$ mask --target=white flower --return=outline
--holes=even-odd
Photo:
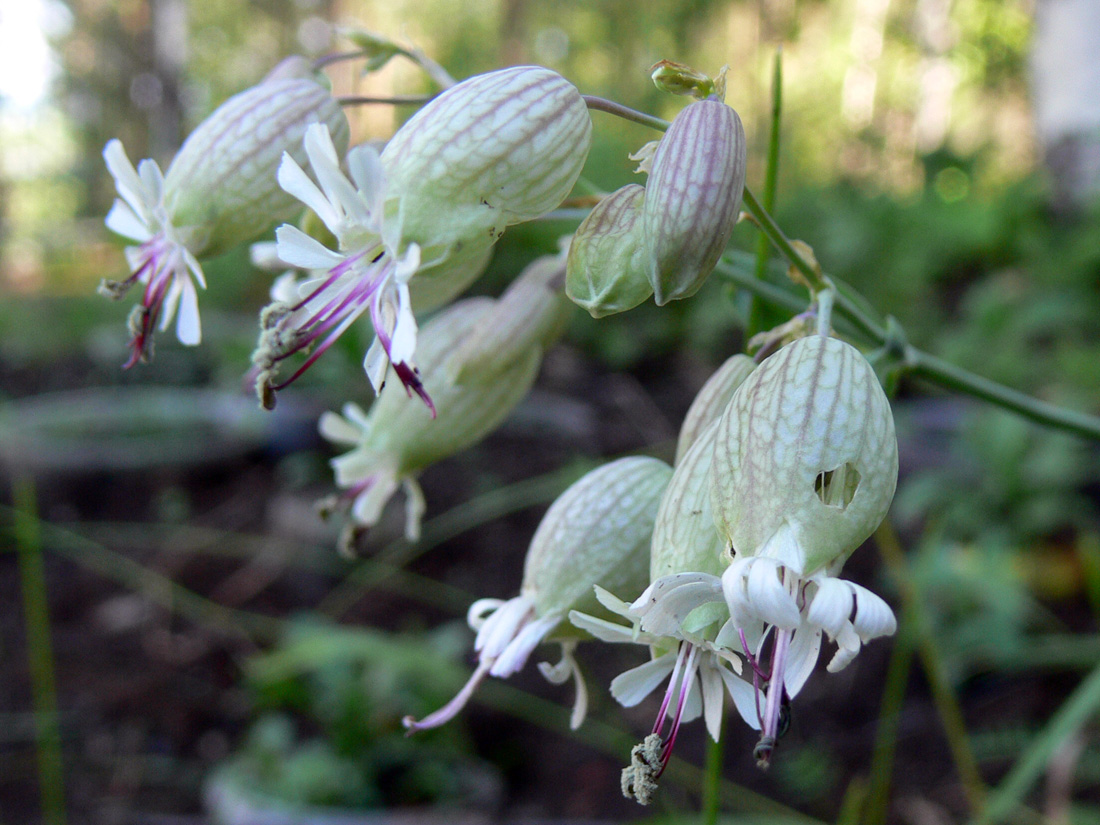
[[[379,521],[385,506],[400,486],[404,492],[406,505],[404,535],[408,541],[419,541],[421,520],[426,508],[423,492],[412,473],[403,472],[396,457],[379,451],[371,445],[368,438],[371,428],[369,417],[357,404],[347,402],[342,409],[343,416],[329,411],[324,412],[319,421],[320,434],[335,445],[352,447],[349,451],[331,461],[337,484],[344,492],[321,501],[322,512],[328,513],[337,509],[348,509],[351,519],[340,540],[341,548],[350,553],[357,537]]]
[[[326,125],[314,124],[305,131],[304,147],[319,187],[291,157],[285,154],[277,176],[280,185],[315,213],[338,240],[338,250],[331,250],[294,226],[284,224],[276,231],[278,258],[288,265],[325,274],[302,283],[296,304],[273,304],[265,313],[265,330],[253,362],[261,369],[257,382],[266,405],[274,402],[271,393],[286,386],[308,368],[361,314],[368,311],[377,337],[364,360],[364,368],[376,392],[382,387],[390,363],[409,393],[418,392],[431,409],[431,403],[417,374],[414,358],[418,331],[411,304],[408,283],[420,265],[420,247],[410,242],[402,252],[401,239],[384,215],[387,192],[385,175],[378,152],[366,144],[351,149],[347,159],[350,180],[344,174]],[[292,354],[309,348],[313,351],[288,380],[275,383],[279,362]]]
[[[819,656],[823,631],[839,645],[827,668],[832,673],[843,669],[857,655],[863,642],[896,632],[896,618],[887,603],[867,589],[819,569],[808,576],[802,575],[801,556],[794,544],[790,528],[784,527],[754,556],[737,557],[722,575],[721,586],[732,620],[740,630],[743,647],[753,671],[756,696],[751,704],[737,705],[747,723],[763,732],[755,754],[761,766],[767,765],[778,734],[781,703],[798,695]],[[772,642],[771,661],[766,671],[762,665],[762,650],[770,638]]]
[[[137,282],[145,286],[140,306],[131,318],[132,354],[125,367],[130,367],[148,357],[152,342],[151,335],[158,322],[161,330],[166,329],[178,312],[176,330],[179,340],[186,345],[197,345],[201,339],[196,284],[205,289],[206,285],[202,270],[195,256],[188,248],[189,235],[173,225],[165,203],[164,176],[154,160],[141,160],[136,171],[119,140],[113,139],[106,146],[102,155],[115,182],[119,198],[114,203],[105,221],[109,229],[140,244],[126,248],[126,256],[133,274],[123,281],[103,281],[100,292],[118,298]]]
[[[408,716],[402,721],[406,728],[413,732],[437,727],[449,721],[462,710],[485,677],[507,678],[522,669],[533,651],[561,622],[564,617],[556,612],[538,618],[535,603],[523,595],[505,601],[498,599],[479,599],[472,604],[467,615],[468,624],[477,633],[473,647],[478,654],[478,666],[463,688],[442,708],[418,721]],[[573,653],[575,641],[561,642],[562,660],[556,666],[540,662],[539,669],[546,679],[554,684],[561,684],[571,676],[577,680],[576,696],[570,725],[575,730],[583,722],[587,708],[587,692]]]
[[[606,642],[648,645],[653,659],[618,676],[611,683],[611,695],[626,708],[636,706],[667,680],[668,684],[652,733],[662,735],[667,716],[672,724],[660,750],[659,768],[651,779],[655,780],[667,764],[681,724],[703,715],[709,735],[718,740],[724,704],[723,686],[739,707],[754,700],[753,687],[738,676],[742,669],[741,659],[730,650],[737,644],[737,631],[725,608],[719,577],[703,573],[679,573],[654,580],[634,603],[628,604],[597,586],[596,597],[609,610],[632,621],[630,628],[572,610],[568,618],[575,626]]]

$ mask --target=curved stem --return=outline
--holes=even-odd
[[[775,205],[778,175],[780,133],[782,102],[782,46],[776,49],[773,67],[771,117],[763,196],[763,205],[766,211],[771,212]],[[763,280],[766,276],[768,257],[768,238],[762,234],[757,237],[755,278]],[[759,301],[753,300],[749,309],[746,337],[750,338],[762,330],[761,306]]]
[[[989,402],[1037,422],[1095,440],[1100,440],[1100,417],[1065,409],[1042,401],[979,376],[908,345],[902,344],[903,365],[909,372],[952,390]],[[828,288],[830,283],[814,265],[801,255],[746,185],[743,195],[743,205],[753,217],[760,230],[785,258],[816,290]],[[855,299],[838,290],[835,299],[837,313],[877,346],[894,346],[898,344],[879,321],[871,317]],[[789,293],[749,274],[745,278],[731,267],[720,262],[717,268],[742,287],[767,300],[796,312],[803,310],[806,304]],[[584,95],[584,100],[590,109],[601,111],[662,131],[668,128],[668,122],[596,96]]]
[[[581,95],[589,110],[600,111],[661,131],[666,131],[671,124],[667,121],[647,114],[610,100],[592,95]]]
[[[374,104],[391,105],[420,105],[428,102],[435,96],[431,95],[399,95],[387,97],[357,96],[340,96],[335,99],[342,106]]]

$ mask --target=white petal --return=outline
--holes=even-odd
[[[105,146],[103,156],[107,167],[115,182],[118,193],[138,216],[144,219],[148,217],[154,204],[146,201],[144,189],[141,179],[126,154],[122,144],[118,139],[112,139]]]
[[[366,354],[363,364],[364,370],[376,394],[380,392],[386,380],[390,362],[380,339],[376,336]]]
[[[192,253],[184,247],[181,247],[182,255],[188,269],[191,273],[199,287],[206,289],[207,286],[204,273],[198,261]]]
[[[405,515],[405,530],[404,535],[407,540],[414,543],[419,541],[421,533],[421,521],[426,509],[426,501],[422,490],[418,483],[412,478],[405,478],[402,485],[406,500]]]
[[[370,213],[370,222],[376,225],[380,225],[383,217],[386,194],[386,181],[384,169],[378,151],[365,143],[350,150],[347,157],[348,168],[352,179]]]
[[[421,262],[421,251],[419,245],[410,242],[403,256],[394,257],[395,270],[392,277],[398,283],[407,283],[410,278],[416,273],[420,266]],[[390,247],[392,251],[395,247]]]
[[[828,576],[822,576],[815,579],[818,588],[809,606],[806,619],[811,624],[822,628],[834,639],[840,631],[848,622],[853,610],[854,594],[851,586],[848,582]]]
[[[147,204],[160,204],[163,198],[164,178],[157,163],[150,159],[144,159],[137,165],[137,172],[143,184],[143,191]]]
[[[676,582],[664,591],[656,591],[643,608],[635,611],[640,617],[642,630],[663,636],[674,636],[682,633],[682,623],[687,616],[699,607],[708,603],[724,601],[720,579],[713,576],[707,576],[703,581],[691,580]],[[707,574],[696,574],[702,576]]]
[[[578,729],[586,717],[588,702],[588,692],[582,673],[573,654],[576,646],[576,642],[561,642],[562,657],[558,664],[552,666],[547,662],[541,662],[538,666],[540,672],[549,681],[554,684],[563,684],[568,678],[573,677],[576,683],[576,690],[574,704],[570,719],[570,728],[574,730]]]
[[[634,707],[666,680],[672,672],[679,651],[673,651],[623,673],[613,679],[610,687],[612,696],[624,707]]]
[[[715,741],[719,740],[724,699],[723,685],[718,666],[714,663],[713,654],[705,655],[700,665],[699,678],[701,683],[705,725],[711,737]]]
[[[348,488],[357,486],[363,482],[370,476],[379,472],[379,460],[376,452],[358,447],[333,459],[329,462],[334,471],[335,481],[340,488]]]
[[[507,678],[522,669],[533,650],[560,624],[562,616],[558,615],[548,615],[526,624],[498,656],[490,670],[490,675],[500,678]]]
[[[799,693],[815,666],[821,646],[821,630],[804,624],[795,632],[788,651],[784,675],[784,683],[787,694],[792,699]]]
[[[341,409],[341,413],[347,421],[358,427],[365,433],[370,429],[370,423],[368,414],[357,404],[353,402],[345,402]]]
[[[475,632],[480,630],[490,614],[498,609],[506,603],[505,600],[493,598],[481,598],[472,603],[467,613],[467,623]]]
[[[190,346],[198,345],[201,341],[201,329],[199,316],[197,292],[194,284],[189,277],[177,277],[175,281],[181,285],[181,294],[176,327],[177,336],[181,343]]]
[[[289,154],[284,152],[277,174],[277,180],[281,188],[315,212],[329,230],[339,238],[339,234],[343,227],[343,219],[322,192]]]
[[[572,667],[576,688],[574,706],[570,718],[570,728],[575,731],[582,725],[587,713],[588,701],[588,691],[583,675],[576,661],[571,654],[562,654],[567,655]]]
[[[897,626],[895,615],[887,603],[874,593],[858,585],[849,583],[854,592],[856,603],[856,612],[853,622],[854,629],[861,639],[865,642],[873,638],[886,635],[892,635],[896,632]]]
[[[182,292],[181,278],[173,277],[170,282],[164,297],[160,312],[160,321],[159,328],[162,332],[166,330],[171,321],[175,316]]]
[[[789,522],[784,521],[776,531],[764,544],[755,555],[759,557],[767,557],[781,564],[800,576],[804,573],[805,555],[804,550],[796,538],[795,533]]]
[[[495,660],[513,640],[523,627],[532,618],[533,606],[528,598],[520,596],[509,600],[488,618],[478,632],[473,649],[481,654],[483,659]]]
[[[681,717],[681,723],[691,722],[702,714],[703,707],[701,699],[701,693],[698,684],[697,674],[693,674],[692,678],[689,683],[687,696],[684,703],[684,707]],[[670,718],[674,718],[675,706],[676,702],[671,702],[666,713]],[[675,700],[679,701],[678,695]]]
[[[144,220],[136,214],[128,204],[121,200],[116,200],[105,219],[105,225],[112,231],[124,237],[140,242],[148,241],[153,234]]]
[[[330,411],[326,411],[320,416],[318,427],[320,434],[327,440],[336,444],[354,446],[358,444],[361,437],[365,434],[361,428],[350,423],[341,416]]]
[[[754,559],[749,557],[734,560],[721,576],[724,596],[735,624],[742,627],[754,624],[757,620],[753,607],[749,601],[746,590],[747,586],[747,574]]]
[[[613,613],[627,617],[630,613],[631,609],[631,605],[621,600],[599,585],[594,585],[594,592],[599,603]]]
[[[758,558],[748,569],[746,579],[747,599],[754,614],[766,622],[782,629],[794,629],[800,624],[801,620],[797,604],[784,583],[780,581],[779,575],[782,569],[767,559]]]
[[[357,224],[364,225],[367,214],[366,208],[355,189],[344,175],[326,124],[317,123],[309,127],[304,138],[304,144],[313,170],[328,200],[342,220],[346,217]],[[331,230],[340,238],[340,233],[330,225]]]
[[[351,512],[356,522],[369,528],[377,523],[385,506],[396,492],[398,485],[396,480],[390,476],[383,476],[379,475],[371,486],[355,499]]]
[[[860,639],[849,624],[840,631],[836,638],[838,649],[827,666],[827,671],[833,673],[838,672],[846,667],[855,657],[861,649]]]
[[[322,244],[295,227],[288,225],[283,225],[276,230],[277,254],[288,265],[304,269],[327,270],[344,261],[344,256],[328,249]]]
[[[757,696],[757,692],[751,682],[737,676],[722,668],[719,673],[742,719],[754,730],[760,730],[759,712],[757,705],[758,699],[761,711],[764,703],[764,696]]]
[[[411,302],[407,285],[402,284],[397,289],[396,302],[396,320],[392,336],[390,351],[390,359],[395,363],[412,363],[415,355],[418,328],[411,307]]]
[[[250,263],[258,269],[271,270],[277,270],[284,267],[285,263],[278,258],[277,251],[277,244],[273,241],[260,241],[251,244],[249,248],[249,255]]]
[[[568,619],[575,627],[588,633],[598,640],[613,643],[632,643],[636,642],[633,628],[617,624],[573,610],[569,614]]]

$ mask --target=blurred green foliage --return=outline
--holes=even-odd
[[[392,636],[381,631],[341,628],[306,619],[293,624],[285,639],[271,651],[252,658],[247,669],[256,719],[237,754],[222,766],[212,781],[250,799],[252,804],[284,808],[321,807],[370,808],[452,803],[476,804],[488,788],[489,800],[498,781],[492,770],[469,755],[469,745],[460,722],[414,738],[407,737],[400,720],[405,713],[424,715],[444,703],[459,682],[455,655],[467,642],[464,634],[449,626],[428,636]]]

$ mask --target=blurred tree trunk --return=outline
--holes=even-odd
[[[1039,0],[1036,11],[1036,26],[1031,56],[1032,94],[1037,133],[1043,149],[1045,162],[1052,176],[1057,207],[1066,210],[1079,209],[1100,197],[1100,2],[1096,0]]]

